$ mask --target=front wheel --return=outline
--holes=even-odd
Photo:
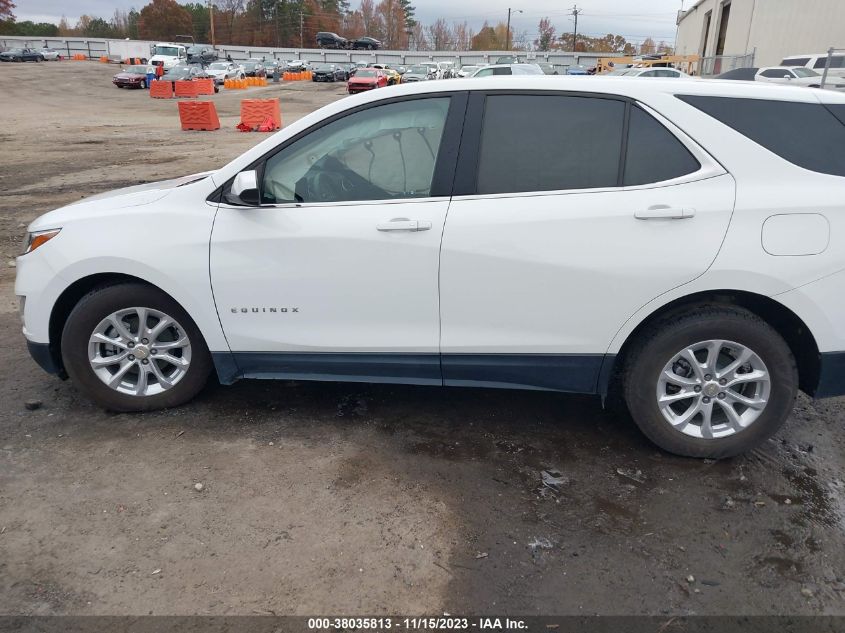
[[[98,404],[112,411],[145,411],[180,405],[194,397],[204,385],[211,370],[211,358],[202,336],[190,316],[169,296],[149,285],[125,283],[95,289],[80,300],[69,316],[62,333],[61,350],[65,369],[77,387]]]
[[[640,337],[628,354],[623,376],[624,396],[632,417],[644,434],[664,450],[684,456],[715,458],[731,457],[751,449],[770,437],[782,426],[792,409],[797,391],[798,378],[795,360],[787,344],[773,328],[754,314],[738,307],[704,306],[694,311],[675,315],[659,321]]]
[[[143,79],[140,83],[140,88],[142,89],[146,89],[147,87],[146,81],[144,80]]]

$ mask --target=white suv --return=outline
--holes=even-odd
[[[591,394],[623,400],[641,429],[662,448],[684,455],[718,457],[746,451],[774,433],[790,413],[798,388],[817,397],[845,394],[845,96],[831,92],[751,83],[527,76],[419,83],[342,99],[297,121],[217,171],[96,196],[44,215],[31,224],[27,252],[18,259],[16,292],[21,298],[24,332],[33,356],[47,370],[70,378],[95,401],[113,410],[132,411],[177,406],[194,397],[213,370],[224,385],[245,377],[538,389]]]

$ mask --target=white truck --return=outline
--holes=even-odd
[[[173,43],[156,43],[150,47],[151,51],[150,63],[154,65],[162,65],[166,71],[177,65],[187,63],[187,50],[185,45]]]

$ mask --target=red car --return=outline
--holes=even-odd
[[[381,70],[373,68],[363,68],[356,71],[354,75],[348,80],[347,87],[348,94],[353,94],[364,91],[387,86],[388,82],[388,78]]]

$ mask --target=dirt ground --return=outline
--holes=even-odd
[[[245,96],[280,96],[286,123],[343,95],[343,86],[300,83],[215,95],[223,129],[216,132],[180,132],[175,102],[151,100],[145,92],[114,89],[109,80],[116,67],[84,62],[0,65],[0,254],[0,614],[476,614],[845,614],[845,399],[814,401],[801,397],[783,432],[746,457],[717,462],[674,458],[653,448],[627,420],[603,411],[598,400],[547,393],[308,383],[244,381],[227,388],[211,383],[192,405],[145,415],[109,414],[93,406],[70,385],[45,374],[27,357],[13,292],[14,262],[27,221],[54,207],[111,188],[219,167],[265,136],[237,132],[239,100]],[[40,410],[25,410],[29,398],[44,401]]]

